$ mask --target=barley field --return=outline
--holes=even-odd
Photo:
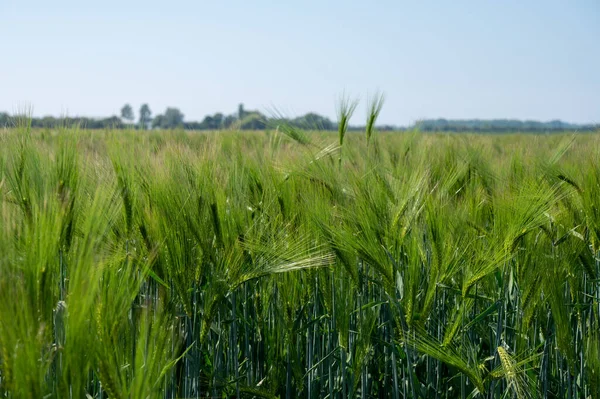
[[[286,127],[263,132],[97,131],[78,129],[32,130],[25,119],[12,129],[0,130],[0,398],[18,398],[600,398],[600,135],[576,133],[549,135],[472,135],[462,134],[306,132]]]

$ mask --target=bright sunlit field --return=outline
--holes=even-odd
[[[280,129],[263,132],[95,131],[73,129],[31,130],[23,120],[18,127],[0,131],[0,396],[8,398],[166,398],[484,398],[499,397],[600,398],[600,136],[596,134],[494,135],[399,133],[341,134]]]

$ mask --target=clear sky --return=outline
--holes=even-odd
[[[130,102],[136,111],[146,101],[155,115],[171,105],[180,108],[188,120],[201,120],[207,113],[233,113],[241,101],[249,109],[268,111],[275,107],[290,117],[312,110],[334,118],[336,100],[343,91],[363,100],[352,123],[363,123],[365,98],[378,88],[386,93],[387,101],[381,116],[381,123],[405,125],[423,118],[509,118],[600,123],[600,0],[354,1],[305,1],[101,0],[0,0],[0,110],[11,112],[32,105],[34,115],[107,116],[118,113],[122,105]]]

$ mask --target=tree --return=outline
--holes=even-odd
[[[229,128],[233,126],[236,122],[236,116],[234,115],[229,115],[225,116],[222,123],[222,127],[227,128]]]
[[[10,115],[7,113],[0,113],[0,128],[6,127],[9,125],[10,119]]]
[[[245,117],[246,113],[244,109],[244,107],[243,103],[240,103],[238,107],[238,118],[240,121]]]
[[[124,127],[122,126],[122,122],[117,116],[113,116],[111,117],[102,119],[99,121],[102,128],[109,129],[118,129]]]
[[[164,123],[164,115],[160,114],[153,118],[153,119],[151,124],[152,128],[162,128],[162,127]]]
[[[209,130],[215,130],[219,129],[223,127],[224,117],[225,116],[221,113],[217,113],[213,115],[207,115],[204,119],[200,125],[200,129]]]
[[[214,128],[214,129],[218,129],[222,128],[224,120],[224,115],[221,113],[217,113],[213,116]]]
[[[335,130],[335,126],[333,122],[326,117],[320,115],[315,113],[308,113],[304,115],[296,118],[291,121],[291,124],[296,127],[303,129],[316,130]]]
[[[184,116],[179,109],[175,108],[167,108],[164,115],[165,123],[166,124],[165,128],[173,128],[178,127],[183,125],[184,120]]]
[[[184,116],[179,109],[170,107],[166,109],[165,114],[158,115],[153,119],[152,125],[154,128],[169,129],[179,127],[183,127],[184,123]]]
[[[141,129],[146,130],[149,128],[152,121],[152,113],[148,105],[149,104],[144,104],[140,107],[139,114],[139,125]]]
[[[122,107],[121,112],[121,118],[130,123],[134,120],[134,114],[131,105],[127,104]]]
[[[245,130],[260,130],[265,129],[266,125],[266,118],[261,114],[257,112],[248,112],[244,118],[240,122],[240,129]]]

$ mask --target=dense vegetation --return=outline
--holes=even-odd
[[[32,130],[28,121],[20,121],[15,129],[0,131],[0,395],[9,398],[138,398],[277,397],[490,398],[494,397],[600,398],[600,137],[593,135],[506,135],[500,136],[395,134],[377,133],[368,122],[366,136],[353,133],[308,133],[289,127],[273,131],[205,133],[77,130],[73,129]],[[352,103],[339,115],[344,122]]]
[[[90,129],[165,129],[210,130],[228,129],[233,130],[262,130],[282,125],[290,126],[298,129],[319,130],[338,130],[338,124],[325,117],[314,112],[293,118],[289,118],[274,111],[272,116],[253,110],[247,111],[241,103],[236,113],[226,115],[222,113],[208,115],[201,121],[186,121],[183,113],[178,108],[168,107],[164,113],[153,116],[148,104],[143,104],[140,108],[137,121],[132,106],[127,103],[121,110],[121,115],[98,119],[82,117],[58,117],[47,116],[40,118],[31,118],[32,128],[56,128],[75,125]],[[600,124],[572,124],[557,120],[546,122],[505,119],[484,120],[476,119],[465,120],[423,119],[407,127],[384,125],[377,126],[379,131],[407,131],[418,130],[424,132],[463,132],[499,133],[530,132],[538,133],[571,131],[592,132],[600,130]],[[14,116],[0,112],[0,127],[9,127],[14,125]],[[347,126],[348,131],[362,131],[367,126]]]
[[[446,132],[487,132],[492,133],[515,132],[548,132],[565,131],[569,130],[574,131],[596,131],[600,129],[600,125],[588,124],[587,125],[566,123],[559,120],[555,120],[548,122],[542,122],[529,120],[523,121],[511,119],[504,119],[482,120],[478,119],[460,120],[434,119],[428,119],[417,122],[414,127],[421,131]]]
[[[313,113],[293,118],[289,118],[274,112],[272,116],[267,116],[256,110],[246,110],[241,103],[236,113],[226,115],[222,113],[217,113],[213,115],[208,115],[201,121],[186,121],[183,113],[177,108],[169,107],[161,114],[153,116],[150,108],[146,103],[140,107],[138,121],[131,106],[127,104],[121,110],[121,115],[102,118],[74,117],[59,117],[47,116],[40,118],[31,117],[28,112],[23,113],[30,117],[32,127],[51,129],[78,126],[88,129],[131,129],[136,128],[141,130],[156,129],[214,130],[220,129],[237,130],[261,130],[283,124],[297,128],[317,130],[337,130],[336,124],[326,117]],[[21,114],[12,115],[0,112],[0,127],[12,127],[18,119],[23,119]],[[379,128],[389,130],[392,128],[383,126]]]

